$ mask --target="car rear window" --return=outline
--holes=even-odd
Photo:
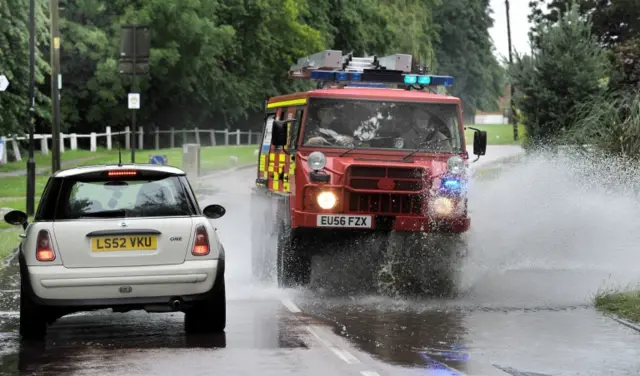
[[[58,206],[55,214],[56,219],[105,218],[185,216],[193,214],[192,206],[190,205],[189,198],[178,176],[170,176],[153,179],[111,179],[107,178],[101,179],[64,179],[60,190]]]

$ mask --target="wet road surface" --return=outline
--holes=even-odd
[[[455,299],[400,300],[377,296],[342,296],[321,290],[289,291],[250,283],[250,240],[245,229],[250,215],[249,191],[256,172],[250,169],[209,178],[205,185],[217,188],[203,196],[202,204],[219,203],[227,208],[227,215],[215,223],[227,251],[228,326],[224,336],[188,337],[183,334],[182,313],[150,314],[142,312],[119,314],[99,312],[64,317],[53,325],[45,344],[21,346],[17,334],[17,300],[15,276],[10,265],[0,285],[0,375],[172,375],[177,373],[195,375],[459,375],[515,375],[520,376],[555,375],[640,375],[640,334],[597,313],[591,308],[591,297],[606,280],[622,284],[637,281],[640,272],[640,256],[630,247],[610,248],[607,254],[574,251],[596,243],[595,230],[585,221],[559,227],[569,239],[552,242],[535,232],[526,233],[516,230],[508,236],[496,236],[496,224],[476,219],[490,214],[501,217],[513,216],[508,200],[500,211],[487,205],[490,201],[505,195],[498,186],[483,187],[485,200],[475,208],[474,227],[469,240],[477,251],[470,258],[466,267],[463,294]],[[533,244],[541,251],[525,255],[514,249],[516,237]],[[314,261],[322,269],[337,263],[342,267],[351,264],[335,258],[322,258]],[[609,228],[602,230],[618,237],[624,233],[625,226],[617,223],[618,233]],[[591,236],[570,237],[576,231],[590,231]],[[515,175],[514,181],[526,182],[526,176]],[[613,203],[609,203],[612,211],[621,209]],[[539,215],[531,208],[529,215]]]

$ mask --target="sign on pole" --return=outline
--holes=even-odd
[[[151,155],[150,158],[150,164],[166,166],[168,163],[168,159],[166,155]]]
[[[0,92],[4,92],[8,87],[9,86],[9,82],[8,78],[4,75],[0,75]]]
[[[128,108],[131,109],[140,109],[140,94],[138,93],[129,93],[128,96]]]

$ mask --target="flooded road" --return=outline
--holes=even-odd
[[[640,334],[593,311],[590,298],[602,287],[635,283],[640,279],[640,234],[636,230],[640,224],[631,201],[602,196],[599,192],[587,189],[578,193],[566,180],[567,173],[562,165],[553,170],[546,161],[532,161],[523,168],[507,170],[501,178],[474,184],[470,200],[473,222],[467,241],[472,251],[463,266],[461,295],[453,299],[402,300],[379,296],[341,295],[321,290],[289,291],[251,283],[250,240],[246,234],[247,219],[251,217],[249,191],[256,172],[252,168],[206,179],[202,206],[215,202],[227,207],[227,215],[215,222],[227,253],[228,326],[225,335],[210,337],[187,337],[183,334],[182,314],[148,314],[141,312],[117,314],[99,312],[65,317],[52,326],[44,346],[20,346],[17,335],[17,301],[15,278],[9,265],[0,286],[0,375],[172,375],[177,373],[199,375],[438,375],[512,375],[516,376],[613,375],[640,375]],[[337,256],[313,261],[321,268],[356,268],[360,264]],[[515,151],[488,147],[487,158],[496,153],[505,156]]]

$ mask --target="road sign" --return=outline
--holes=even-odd
[[[151,155],[150,158],[150,164],[157,165],[163,165],[163,166],[167,165],[168,161],[168,159],[166,155]]]
[[[4,92],[8,87],[9,86],[9,82],[8,78],[4,75],[0,75],[0,92]]]
[[[140,94],[138,93],[129,93],[128,96],[128,108],[131,109],[140,109]]]

